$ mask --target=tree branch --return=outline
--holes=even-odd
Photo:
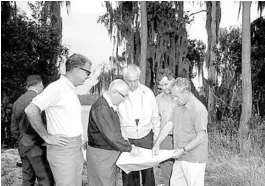
[[[207,10],[200,10],[200,11],[193,13],[190,14],[189,17],[197,14],[203,12],[207,12]]]

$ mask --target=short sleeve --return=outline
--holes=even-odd
[[[60,92],[60,87],[59,85],[55,83],[52,83],[46,87],[41,93],[34,98],[33,97],[32,103],[39,107],[40,110],[42,111],[46,109],[51,106],[54,106],[56,103],[58,99]]]
[[[208,113],[205,107],[204,107],[197,109],[194,114],[194,123],[196,132],[203,131],[201,130],[206,130],[207,132],[208,117]]]

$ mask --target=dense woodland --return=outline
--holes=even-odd
[[[207,106],[209,114],[209,135],[216,137],[211,140],[211,156],[219,155],[220,149],[233,155],[228,157],[218,156],[229,159],[215,159],[215,163],[219,163],[240,155],[256,157],[261,165],[260,173],[265,174],[264,162],[265,152],[265,60],[265,19],[261,16],[265,6],[264,2],[238,2],[238,11],[242,11],[242,27],[220,28],[221,12],[221,2],[208,1],[200,4],[202,11],[192,13],[184,11],[185,2],[180,1],[172,2],[143,2],[131,1],[110,2],[106,1],[104,5],[106,9],[106,13],[98,18],[98,24],[104,24],[113,43],[113,52],[110,58],[110,68],[103,69],[99,83],[91,89],[91,94],[100,94],[107,87],[111,80],[121,76],[122,69],[126,64],[133,63],[139,65],[142,71],[140,81],[152,89],[156,95],[158,91],[157,78],[164,70],[171,69],[174,77],[202,78],[202,86],[197,90],[193,84],[192,92]],[[17,8],[16,2],[1,2],[1,39],[2,43],[1,64],[1,145],[7,147],[14,147],[16,142],[11,139],[9,128],[13,102],[25,91],[24,83],[27,76],[34,73],[40,74],[43,78],[45,86],[59,77],[58,64],[68,56],[68,49],[61,45],[62,33],[62,27],[61,8],[67,9],[71,7],[70,2],[49,1],[28,3],[33,13],[31,19]],[[208,36],[207,44],[199,40],[190,39],[186,28],[188,24],[192,24],[193,18],[200,14],[207,14],[207,19],[204,26]],[[255,3],[257,3],[260,17],[250,23],[250,7]],[[204,77],[205,69],[208,73],[208,79]],[[244,181],[249,182],[252,178],[246,177]],[[254,179],[260,180],[258,172]],[[237,179],[235,183],[242,183]],[[249,162],[248,167],[253,163]]]

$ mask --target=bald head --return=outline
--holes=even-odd
[[[109,92],[118,91],[121,93],[125,93],[127,94],[129,90],[129,88],[127,84],[122,80],[121,79],[117,79],[113,81],[112,81],[110,85],[109,86],[108,90]]]

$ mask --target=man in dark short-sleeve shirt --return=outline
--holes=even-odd
[[[131,144],[121,136],[121,131],[119,117],[116,111],[116,106],[120,104],[123,100],[127,98],[129,90],[128,86],[125,82],[120,79],[117,79],[112,82],[109,87],[108,91],[105,93],[92,105],[89,116],[88,131],[88,137],[87,160],[87,172],[89,185],[94,186],[116,186],[118,168],[115,164],[121,152],[131,152],[133,156],[139,155],[139,151],[137,147]]]
[[[172,128],[173,132],[174,149],[177,149],[174,153],[174,157],[176,158],[175,162],[173,166],[173,170],[170,182],[170,186],[194,186],[192,185],[200,186],[204,186],[204,178],[206,162],[208,157],[208,138],[207,133],[208,113],[204,105],[190,92],[191,90],[190,81],[185,78],[177,78],[172,85],[171,92],[178,105],[174,108],[173,113],[169,122],[165,126],[161,132],[159,137],[153,149],[153,153],[157,154],[159,149],[159,145]]]

